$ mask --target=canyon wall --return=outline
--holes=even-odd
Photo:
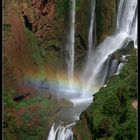
[[[26,84],[30,84],[30,76],[39,77],[41,82],[51,75],[51,76],[55,77],[58,69],[66,69],[66,62],[64,61],[65,43],[67,34],[68,18],[68,0],[23,0],[19,1],[15,0],[4,0],[4,4],[3,9],[4,13],[3,18],[3,81],[4,101],[7,105],[4,105],[4,125],[5,129],[4,134],[7,140],[10,139],[15,140],[28,138],[29,139],[40,140],[45,139],[48,134],[50,126],[55,119],[59,110],[57,106],[55,97],[51,97],[49,93],[45,93],[45,96],[39,93],[43,92],[26,87]],[[77,70],[81,69],[82,65],[85,61],[88,47],[88,30],[90,19],[90,0],[76,0],[76,22],[75,26],[76,30],[75,39],[75,69]],[[96,0],[95,19],[96,19],[95,26],[96,40],[94,40],[96,45],[102,42],[105,38],[107,36],[112,34],[115,27],[117,10],[117,0]],[[94,119],[93,114],[93,106],[98,102],[94,102],[81,116],[80,120],[74,129],[74,133],[75,139],[89,140],[96,136],[92,132],[99,131],[100,127],[96,128],[102,121],[94,125],[92,119]],[[12,101],[15,96],[24,94],[30,92],[32,97],[26,97],[23,103]],[[106,132],[101,135],[106,136],[110,135],[110,131]],[[40,96],[44,96],[42,98],[33,100],[34,97]],[[96,117],[96,112],[94,112],[94,116]],[[98,138],[98,132],[96,132]]]
[[[64,1],[50,0],[51,1],[39,0],[40,1],[35,0],[27,1],[28,0],[18,1],[13,0],[11,1],[6,0],[4,3],[4,25],[10,25],[10,31],[5,32],[9,32],[4,39],[3,45],[4,51],[4,64],[6,63],[5,60],[8,61],[12,60],[11,72],[15,74],[14,76],[17,83],[25,76],[24,71],[33,71],[37,72],[46,69],[49,71],[49,67],[53,67],[54,71],[61,65],[56,65],[58,61],[62,61],[62,66],[64,62],[62,57],[64,53],[64,49],[67,31],[68,7],[68,0]],[[90,19],[90,0],[86,1],[82,0],[81,1],[77,0],[76,5],[76,22],[75,29],[76,27],[75,41],[75,68],[79,70],[86,57],[87,48],[88,42],[88,30]],[[116,4],[115,0],[111,0],[103,1],[96,1],[96,10],[95,8],[96,16],[95,15],[96,21],[95,25],[96,33],[96,38],[95,42],[98,44],[108,35],[110,35],[115,27],[116,13]],[[4,68],[4,72],[6,72],[5,67]],[[9,79],[8,76],[4,78]],[[15,84],[15,81],[11,82]]]

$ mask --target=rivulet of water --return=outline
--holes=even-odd
[[[75,10],[76,0],[70,0],[70,6],[69,10],[70,8],[69,19],[69,27],[70,25],[69,30],[67,37],[67,41],[66,46],[68,56],[67,57],[68,74],[68,79],[70,82],[73,78],[74,66],[74,51],[75,35]]]

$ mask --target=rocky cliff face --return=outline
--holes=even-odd
[[[32,0],[30,3],[25,0],[26,1],[21,2],[21,6],[22,12],[23,17],[25,17],[24,20],[25,23],[27,18],[30,25],[31,23],[32,29],[32,31],[38,36],[36,37],[42,38],[48,33],[50,32],[51,28],[52,21],[54,17],[55,7],[54,0],[49,1],[41,0],[37,1],[39,0]]]
[[[117,11],[116,7],[117,9],[117,4],[115,0],[98,0],[96,3],[96,28],[97,40],[97,44],[104,40],[106,36],[110,35],[113,31],[116,25],[115,26],[116,20]]]
[[[21,64],[26,65],[26,58],[30,59],[29,66],[31,63],[33,70],[38,69],[35,62],[34,58],[31,58],[31,50],[35,48],[30,48],[30,41],[27,42],[26,32],[24,31],[26,27],[36,39],[38,43],[37,48],[41,50],[40,59],[46,63],[50,65],[55,63],[47,52],[49,50],[53,55],[55,61],[56,55],[59,56],[61,50],[64,43],[64,36],[66,36],[65,31],[67,24],[65,21],[67,14],[67,5],[68,1],[61,2],[52,0],[35,0],[29,1],[25,0],[21,1],[16,1],[14,0],[10,1],[6,0],[5,3],[5,9],[4,7],[5,15],[4,21],[6,25],[7,24],[11,25],[11,30],[12,34],[10,38],[4,44],[6,50],[4,51],[7,53],[9,49],[7,49],[8,43],[11,46],[17,46],[15,47],[10,47],[14,53],[15,57],[15,62],[20,57],[22,59]],[[75,49],[76,55],[75,53],[76,68],[80,67],[81,60],[84,60],[86,56],[88,40],[88,31],[90,19],[90,8],[86,8],[90,6],[90,0],[86,1],[82,0],[81,1],[77,1],[76,6],[76,22]],[[115,0],[109,0],[105,1],[96,1],[96,33],[97,37],[96,40],[97,44],[101,42],[107,35],[111,34],[115,25],[116,8],[116,4]],[[18,66],[14,67],[20,66],[19,62],[14,63]],[[25,59],[23,59],[22,55],[24,51]],[[13,38],[17,38],[14,41]],[[11,56],[8,53],[7,56]],[[40,63],[44,65],[43,62]],[[16,47],[16,51],[14,50]],[[63,6],[64,8],[60,7]],[[19,52],[18,54],[17,49]],[[20,70],[23,71],[25,70]]]
[[[40,81],[45,79],[44,73],[50,75],[55,75],[56,71],[57,63],[59,60],[59,49],[61,41],[63,28],[60,28],[63,24],[59,19],[56,25],[55,14],[55,5],[54,1],[50,0],[46,1],[27,1],[25,0],[21,1],[9,0],[5,0],[4,3],[4,16],[3,31],[4,35],[3,42],[3,77],[4,81],[3,85],[4,97],[4,117],[3,122],[4,126],[4,130],[3,134],[5,139],[11,139],[15,140],[20,139],[45,139],[52,123],[56,117],[58,110],[55,98],[49,95],[45,92],[37,91],[33,86],[29,86],[31,82],[29,77],[39,75],[39,78],[43,73],[44,77]],[[30,92],[30,96],[26,97],[24,95]],[[14,100],[15,98],[20,100]],[[40,97],[38,100],[38,96]]]
[[[98,0],[94,3],[96,3],[95,14],[95,19],[93,35],[93,42],[94,42],[96,46],[104,40],[106,36],[107,36],[111,35],[116,27],[116,21],[117,9],[117,5],[118,1],[114,0]],[[88,47],[88,34],[90,22],[91,1],[90,0],[84,1],[86,0],[82,0],[77,4],[76,21],[76,30],[75,41],[76,43],[75,48],[76,52],[75,56],[76,56],[75,60],[77,65],[76,64],[77,69],[81,67],[81,61],[85,60]]]
[[[3,46],[4,46],[4,58],[5,56],[4,62],[5,66],[6,61],[11,61],[11,66],[10,68],[13,73],[15,73],[15,81],[16,79],[18,84],[24,76],[26,72],[30,71],[35,72],[44,71],[42,70],[46,67],[46,63],[48,65],[53,65],[56,69],[55,65],[60,49],[59,50],[62,40],[63,24],[64,23],[59,20],[55,21],[55,4],[54,0],[50,0],[46,1],[45,0],[35,1],[37,0],[29,1],[24,0],[22,1],[14,1],[16,0],[8,1],[9,0],[5,1],[4,10],[5,14],[4,21],[4,26],[8,25],[10,27],[10,31],[6,31],[4,32],[5,34]],[[47,53],[48,49],[52,54]],[[9,79],[7,74],[6,78],[4,79]],[[4,72],[6,72],[5,67],[4,68]],[[9,35],[7,35],[7,32],[8,32]],[[8,68],[8,63],[7,66]]]

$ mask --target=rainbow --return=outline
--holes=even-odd
[[[51,92],[53,94],[58,94],[60,93],[62,95],[67,94],[68,97],[73,96],[77,94],[77,96],[80,95],[81,91],[81,87],[78,76],[75,76],[73,80],[72,81],[68,81],[67,76],[64,72],[60,72],[54,73],[55,72],[49,73],[47,71],[37,72],[36,73],[30,72],[28,71],[24,77],[23,82],[21,83],[25,83],[20,85],[20,88],[25,89],[26,89],[26,91],[33,89],[34,91],[37,90],[43,90]]]

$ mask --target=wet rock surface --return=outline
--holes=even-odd
[[[64,98],[61,98],[58,102],[59,107],[62,108],[68,108],[73,107],[73,103],[68,100]]]

